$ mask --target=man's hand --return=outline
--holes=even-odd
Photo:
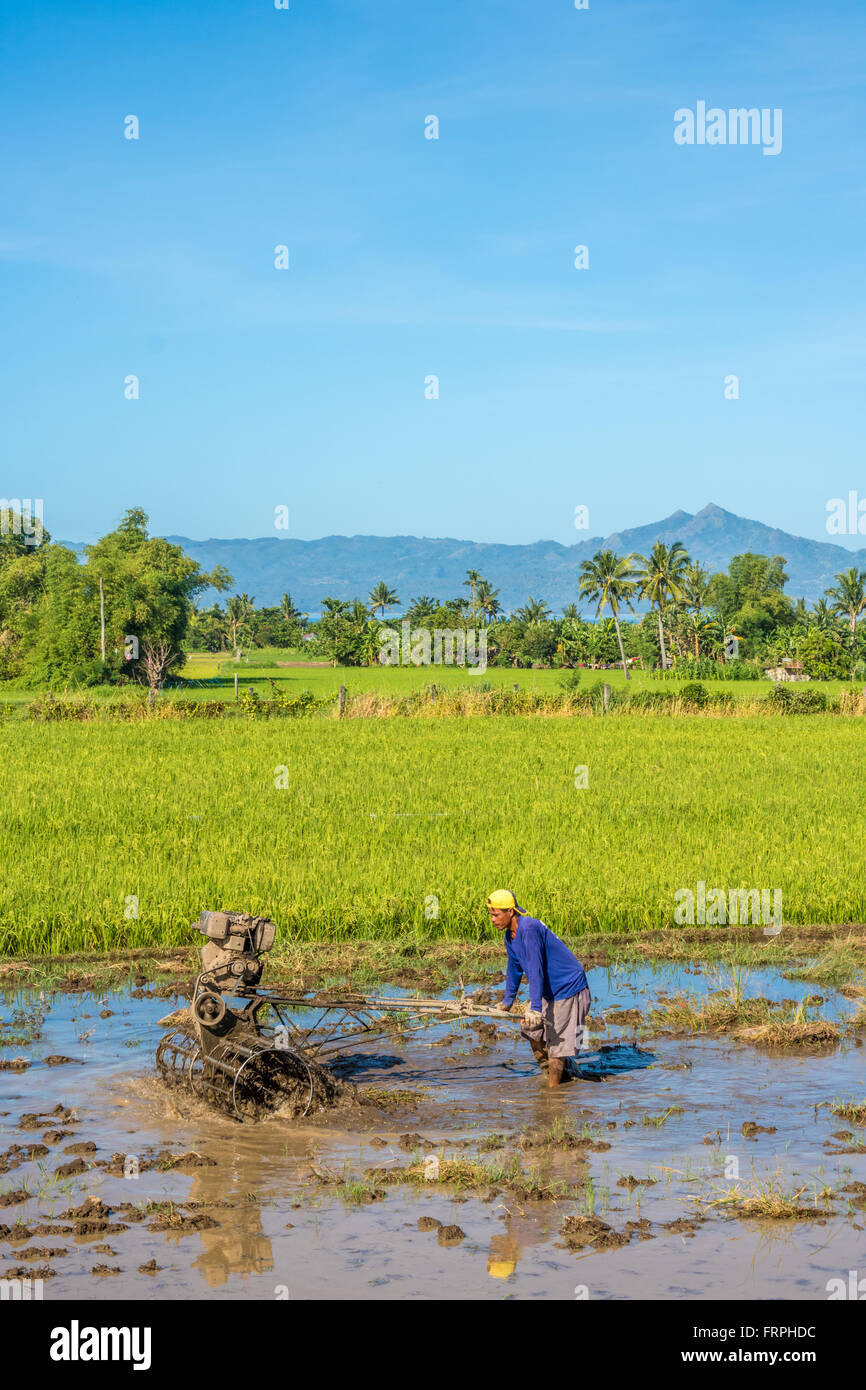
[[[543,1022],[543,1016],[541,1012],[537,1012],[531,1009],[531,1007],[527,1007],[524,1013],[524,1022],[528,1028],[538,1028],[542,1026]]]

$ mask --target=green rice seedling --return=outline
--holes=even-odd
[[[786,1189],[779,1180],[769,1177],[747,1185],[740,1183],[731,1186],[712,1199],[700,1199],[703,1205],[724,1210],[743,1218],[755,1217],[771,1220],[806,1220],[819,1219],[834,1214],[826,1204],[833,1194],[830,1190],[813,1188],[810,1195],[806,1186],[791,1190]]]
[[[830,1107],[832,1113],[857,1125],[866,1125],[866,1104],[852,1101],[845,1101],[835,1097]]]

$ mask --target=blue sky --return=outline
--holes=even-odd
[[[274,535],[274,507],[289,507],[291,536],[398,533],[518,542],[586,539],[572,527],[575,505],[589,506],[591,534],[603,534],[713,502],[796,533],[846,543],[825,533],[826,500],[866,486],[864,455],[864,29],[861,3],[733,0],[714,5],[591,0],[587,12],[560,0],[294,0],[281,12],[269,0],[7,1],[2,10],[2,462],[0,495],[43,497],[46,527],[58,538],[93,540],[133,504],[146,507],[154,531],[197,537]],[[775,157],[754,146],[677,146],[673,112],[703,100],[720,107],[782,108],[783,147]],[[574,270],[573,247],[589,246],[589,270]],[[277,244],[290,247],[290,269],[273,269]],[[724,378],[739,376],[740,399],[724,400]],[[140,377],[140,400],[123,398],[128,374]],[[124,139],[124,117],[139,117],[140,139]],[[439,117],[439,140],[424,139],[426,116]],[[425,377],[439,377],[439,400],[425,400]]]

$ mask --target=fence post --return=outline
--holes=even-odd
[[[234,692],[236,701],[238,697],[238,674],[236,671],[234,674]]]
[[[519,689],[519,685],[516,683],[513,684],[513,689],[514,693],[518,693]]]
[[[603,692],[603,700],[604,714],[608,713],[611,689],[610,683],[604,683]]]
[[[345,711],[346,689],[344,685],[339,686],[338,701],[338,709],[339,717],[343,717]]]
[[[437,687],[435,684],[431,684],[430,689],[430,696],[431,700],[435,701],[437,697]]]

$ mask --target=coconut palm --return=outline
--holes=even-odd
[[[349,622],[354,626],[360,630],[365,630],[367,626],[369,617],[367,608],[360,599],[354,598],[348,608],[347,617]]]
[[[499,590],[493,589],[489,582],[483,579],[478,582],[476,594],[478,611],[484,620],[488,623],[501,613],[502,609],[498,598]]]
[[[632,562],[637,561],[639,566],[636,572],[640,595],[658,608],[659,637],[662,669],[667,666],[662,617],[662,609],[672,600],[680,603],[685,601],[684,589],[689,562],[688,554],[680,541],[676,541],[669,547],[657,540],[648,557],[637,554],[629,558]]]
[[[701,611],[695,611],[684,615],[684,626],[689,638],[694,642],[694,654],[695,660],[700,660],[700,640],[706,633],[710,624],[706,616]]]
[[[619,605],[624,602],[633,613],[632,601],[637,588],[630,557],[623,558],[608,548],[598,552],[589,560],[582,562],[579,592],[591,602],[597,603],[596,618],[601,615],[605,607],[609,607],[613,616],[625,679],[630,679],[619,622]]]
[[[295,623],[302,624],[308,619],[308,614],[301,612],[295,605],[290,594],[284,593],[281,598],[279,607],[282,616],[286,623]]]
[[[835,576],[837,582],[835,587],[825,591],[828,598],[833,599],[831,611],[848,620],[850,626],[851,641],[853,645],[857,621],[866,608],[866,571],[858,571],[855,566]]]
[[[467,570],[467,578],[464,582],[464,587],[470,587],[471,591],[472,613],[473,623],[475,622],[477,611],[476,605],[477,599],[477,588],[484,582],[479,572],[474,569]]]
[[[438,600],[432,596],[422,594],[415,598],[411,599],[405,615],[412,623],[423,623],[427,620],[433,618],[439,606]]]
[[[380,581],[376,588],[370,592],[369,597],[371,608],[371,612],[375,613],[377,609],[381,611],[383,620],[386,608],[395,606],[400,603],[397,593],[389,588],[384,581]]]
[[[348,605],[346,601],[337,598],[329,597],[324,597],[321,602],[321,613],[322,617],[332,620],[340,618],[346,618],[348,615]]]
[[[227,600],[226,607],[226,619],[231,635],[233,649],[238,649],[238,637],[240,632],[249,626],[249,621],[254,608],[254,600],[245,594],[240,595],[234,595]]]
[[[525,607],[515,610],[514,617],[524,624],[537,624],[548,620],[551,612],[545,603],[530,596]]]
[[[814,605],[808,616],[808,624],[823,631],[832,631],[836,629],[839,619],[825,598],[821,597]]]
[[[694,610],[697,614],[701,613],[706,604],[710,581],[710,574],[708,569],[696,561],[689,564],[684,574],[683,590],[688,607]]]

